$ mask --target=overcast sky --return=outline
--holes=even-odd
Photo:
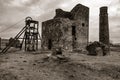
[[[24,27],[24,18],[28,16],[34,17],[32,18],[40,22],[40,25],[42,21],[48,20],[53,18],[55,14],[55,10],[56,8],[60,8],[64,10],[69,11],[76,5],[79,4],[79,3],[89,7],[90,9],[90,25],[90,29],[89,33],[90,41],[93,41],[98,40],[99,36],[99,29],[98,31],[99,25],[99,8],[102,6],[108,6],[109,10],[109,18],[110,36],[110,40],[114,42],[115,43],[120,43],[120,0],[0,0],[0,37],[5,38],[14,37],[20,30],[20,29]],[[16,24],[17,22],[21,22],[10,29],[9,27],[12,25]],[[9,29],[7,29],[8,27]]]

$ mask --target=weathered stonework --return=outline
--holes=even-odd
[[[89,44],[86,48],[87,51],[89,52],[88,55],[92,55],[103,56],[108,55],[109,49],[109,47],[107,45],[97,41],[94,42]]]
[[[43,22],[42,23],[42,48],[45,49],[51,49],[55,47],[61,47],[66,50],[81,49],[85,49],[86,45],[87,47],[88,41],[89,24],[89,8],[80,4],[76,5],[71,11],[72,12],[67,12],[60,9],[57,9],[56,11],[56,15],[53,19]]]

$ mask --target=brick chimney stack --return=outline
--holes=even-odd
[[[108,14],[108,7],[104,6],[105,7],[101,7],[100,9],[100,13],[99,17],[100,15],[99,19],[100,23],[99,21],[99,41],[109,46],[107,47],[110,47],[109,32],[109,27]]]

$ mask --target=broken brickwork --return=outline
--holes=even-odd
[[[45,49],[51,49],[55,47],[61,47],[66,50],[81,49],[85,49],[86,45],[87,47],[88,41],[88,39],[89,35],[88,37],[89,27],[89,8],[80,4],[79,4],[75,6],[70,12],[64,11],[61,9],[56,9],[56,14],[54,18],[50,20],[48,20],[44,22],[42,22],[42,48]]]

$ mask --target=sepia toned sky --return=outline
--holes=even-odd
[[[66,11],[70,11],[75,5],[79,4],[79,3],[89,7],[90,9],[90,20],[89,24],[90,24],[89,36],[89,40],[92,41],[98,40],[99,36],[99,8],[102,6],[108,6],[109,10],[109,19],[110,37],[110,41],[116,43],[120,43],[120,0],[0,0],[0,37],[4,38],[8,38],[13,37],[24,27],[24,18],[28,16],[30,16],[34,19],[39,21],[40,23],[46,20],[51,19],[53,18],[55,14],[55,10],[56,8],[60,8]],[[41,25],[40,26],[41,28]]]

